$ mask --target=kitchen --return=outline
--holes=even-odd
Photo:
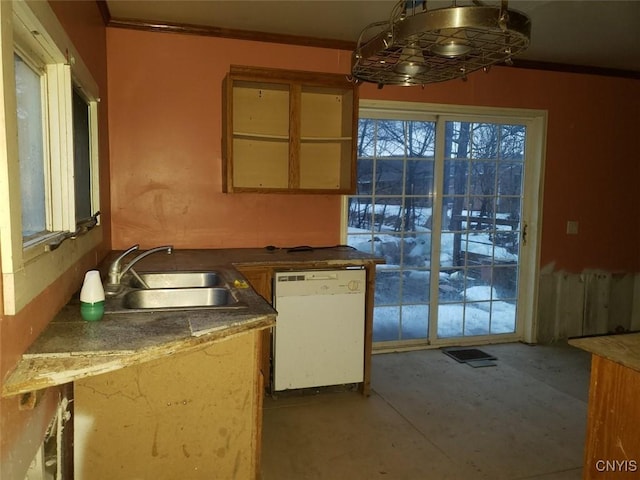
[[[79,288],[85,271],[94,267],[112,250],[121,250],[140,242],[142,249],[170,243],[177,249],[262,247],[268,245],[334,245],[340,243],[341,198],[333,195],[229,194],[222,193],[222,81],[232,64],[339,73],[349,72],[350,51],[203,36],[174,34],[105,27],[98,6],[92,2],[53,2],[52,7],[97,82],[100,92],[100,160],[102,240],[97,247],[65,267],[63,273],[15,315],[2,314],[0,321],[0,377],[4,379],[32,343]],[[360,87],[360,98],[543,109],[549,112],[544,187],[544,204],[540,267],[550,266],[551,272],[578,274],[587,269],[634,274],[638,271],[639,226],[627,219],[637,217],[638,198],[633,194],[639,175],[635,156],[629,154],[629,142],[637,130],[640,90],[637,79],[562,72],[495,67],[489,75],[472,75],[466,83],[452,82],[417,89]],[[21,479],[55,407],[57,389],[49,389],[33,410],[21,410],[15,397],[1,398],[1,477]],[[566,220],[580,218],[580,236],[566,236]],[[3,59],[12,52],[3,27]],[[602,128],[602,121],[616,118],[618,128]],[[602,159],[615,159],[617,168],[611,168]]]

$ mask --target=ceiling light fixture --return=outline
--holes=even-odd
[[[480,69],[487,71],[489,66],[498,63],[511,63],[511,58],[525,50],[529,45],[531,25],[528,17],[522,13],[507,8],[508,0],[501,0],[500,6],[487,6],[478,0],[473,0],[473,5],[456,7],[456,0],[451,7],[428,10],[426,0],[401,0],[394,6],[389,20],[370,24],[362,32],[352,56],[352,76],[355,80],[375,83],[379,85],[420,85],[460,78],[466,78],[467,74]]]

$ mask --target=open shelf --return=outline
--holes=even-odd
[[[341,193],[353,193],[355,189],[355,145],[354,134],[357,130],[358,91],[355,85],[347,81],[344,75],[232,66],[224,82],[223,156],[224,192],[237,192]]]

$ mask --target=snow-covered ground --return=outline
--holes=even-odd
[[[431,231],[424,227],[410,237],[404,238],[383,225],[373,236],[370,231],[348,227],[348,244],[362,251],[384,257],[387,263],[378,267],[378,277],[376,283],[376,303],[374,311],[374,341],[427,338],[429,311],[429,283],[431,276]],[[504,288],[499,291],[489,283],[483,281],[480,268],[476,269],[473,277],[464,275],[472,272],[453,268],[454,234],[445,232],[440,237],[439,305],[437,312],[437,337],[452,337],[508,333],[515,332],[516,310],[516,300],[515,281],[512,289]],[[464,234],[463,249],[469,252],[493,258],[494,262],[513,266],[513,270],[503,272],[515,275],[518,256],[502,246],[495,245],[487,232],[473,231]],[[420,218],[430,218],[430,209],[420,211]],[[385,214],[390,215],[393,207],[385,206]]]

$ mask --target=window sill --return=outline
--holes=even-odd
[[[5,315],[14,315],[27,305],[38,295],[54,282],[85,255],[100,245],[103,239],[103,232],[102,227],[98,226],[85,234],[63,243],[53,251],[49,250],[46,242],[34,246],[24,252],[23,264],[15,271],[3,274],[4,311]]]

